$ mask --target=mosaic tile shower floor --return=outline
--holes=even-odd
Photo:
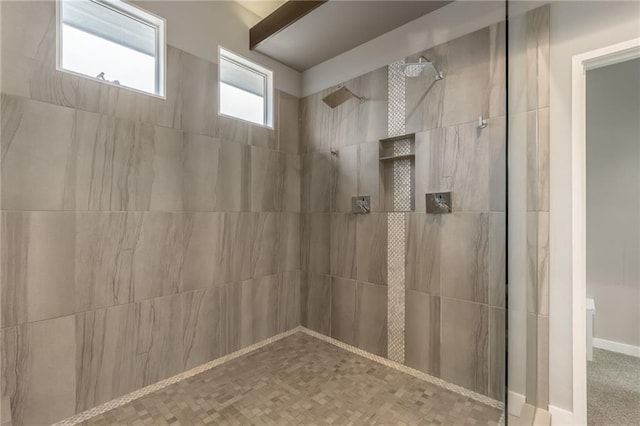
[[[501,414],[498,410],[357,355],[303,333],[297,333],[214,368],[87,420],[82,425],[190,425],[219,424],[238,425],[293,424],[297,425],[328,424],[342,425],[349,424],[497,425]]]

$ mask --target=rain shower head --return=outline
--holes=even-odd
[[[348,89],[344,86],[340,86],[337,90],[323,98],[323,102],[333,109],[350,99],[354,98],[359,100],[362,104],[366,99],[355,94]]]
[[[425,69],[430,68],[435,71],[435,79],[440,81],[444,77],[443,73],[438,70],[433,63],[433,62],[424,56],[420,56],[418,59],[418,62],[406,63],[401,66],[402,71],[406,77],[418,77],[424,74]]]

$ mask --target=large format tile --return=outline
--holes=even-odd
[[[10,400],[12,421],[16,425],[39,425],[50,424],[75,414],[76,385],[75,380],[75,353],[76,349],[74,316],[68,316],[1,330],[2,350],[2,397]]]
[[[388,84],[387,66],[385,66],[346,82],[345,86],[356,94],[365,98],[364,102],[353,99],[346,102],[338,107],[331,109],[323,104],[324,108],[329,110],[333,116],[336,127],[335,139],[330,140],[332,148],[339,148],[350,145],[376,141],[386,136],[387,132]]]
[[[490,53],[490,30],[488,27],[448,42],[447,71],[444,79],[445,89],[442,122],[443,126],[461,123],[477,121],[478,116],[489,117],[490,75],[489,59]]]
[[[300,314],[301,310],[300,302],[301,296],[301,271],[285,271],[279,275],[277,284],[276,323],[276,334],[293,329],[301,324]]]
[[[10,96],[2,95],[1,143],[2,147],[2,209],[23,210],[73,210],[75,206],[75,149],[73,136],[75,129],[74,111],[70,109]]]
[[[316,213],[314,214],[303,214],[301,218],[302,222],[301,229],[301,266],[302,270],[324,274],[330,274],[330,214]]]
[[[326,151],[302,155],[302,170],[301,193],[301,208],[303,212],[329,212],[331,205],[331,177],[332,163],[331,154]]]
[[[440,377],[440,353],[441,301],[440,297],[434,296],[410,290],[406,290],[405,348],[405,364],[409,366],[437,377]]]
[[[358,195],[358,145],[341,147],[335,156],[332,156],[331,179],[331,212],[351,212],[351,197]]]
[[[357,280],[377,284],[387,284],[387,257],[388,253],[387,234],[387,214],[379,213],[370,213],[372,214],[360,215],[357,218],[356,243],[356,262]]]
[[[225,214],[218,212],[186,212],[183,216],[184,236],[183,291],[207,288],[214,284],[224,284],[224,276],[223,259],[225,259],[223,241],[225,221]]]
[[[507,57],[506,46],[507,37],[506,30],[506,21],[489,26],[490,35],[489,36],[490,43],[489,62],[490,89],[489,96],[489,117],[499,117],[505,115],[507,106],[506,91],[507,87],[506,74]]]
[[[281,260],[278,248],[280,231],[279,214],[275,213],[226,213],[225,218],[224,235],[223,240],[224,248],[222,260],[222,264],[225,269],[224,276],[226,282],[235,282],[247,280],[252,278],[275,274],[278,270]]]
[[[278,321],[277,311],[279,275],[269,275],[227,285],[227,301],[228,321],[227,344],[230,352],[237,350],[275,335]]]
[[[490,280],[489,273],[491,261],[490,254],[490,215],[485,213],[454,213],[444,217],[442,229],[442,246],[440,271],[441,285],[441,295],[450,297],[483,303],[488,303],[489,284]]]
[[[505,392],[506,364],[506,312],[504,308],[492,308],[489,311],[489,350],[490,362],[489,371],[489,384],[488,386],[489,396],[500,401],[504,401]]]
[[[301,325],[318,332],[329,336],[331,332],[331,277],[327,275],[303,271],[301,286]]]
[[[281,151],[290,154],[300,154],[300,121],[299,117],[300,107],[300,99],[280,91],[279,116],[278,124],[279,126],[279,147]]]
[[[440,294],[440,278],[442,217],[438,215],[430,215],[423,213],[408,213],[406,224],[405,276],[406,288],[436,295]]]
[[[442,298],[441,307],[442,311],[441,324],[442,329],[440,354],[441,364],[441,378],[447,381],[483,394],[487,394],[489,377],[489,308],[485,305],[446,298]]]
[[[357,346],[362,349],[380,356],[387,357],[387,287],[368,283],[358,282],[357,286],[356,301],[356,325],[357,323],[356,336]]]
[[[280,227],[280,233],[278,239],[278,255],[280,262],[279,270],[284,271],[293,271],[301,269],[301,258],[300,254],[301,244],[301,214],[297,213],[283,213],[279,215]]]
[[[184,368],[189,369],[218,358],[227,354],[227,314],[226,285],[214,285],[207,288],[182,294],[183,355]]]
[[[181,213],[163,213],[159,212],[139,213],[92,213],[78,213],[76,221],[76,307],[80,311],[178,293],[181,289],[182,280],[183,234]]]
[[[2,328],[67,315],[75,313],[74,292],[75,215],[71,212],[3,212],[2,220]]]
[[[251,211],[283,211],[283,198],[285,179],[285,173],[286,157],[279,152],[255,147],[251,147]]]
[[[489,120],[487,129],[479,130],[476,123],[435,129],[431,131],[419,133],[416,138],[416,211],[425,211],[425,193],[440,192],[452,192],[453,211],[488,211],[492,200],[499,207],[504,205],[504,189],[500,188],[500,183],[504,184],[504,154],[505,144],[499,141],[504,141],[504,119]],[[495,188],[489,186],[493,183]]]
[[[180,81],[181,129],[191,133],[217,137],[218,117],[217,107],[218,75],[218,65],[185,52],[180,56],[179,69]]]
[[[357,297],[356,295],[358,283],[355,281],[333,277],[331,279],[331,331],[330,336],[345,343],[352,345],[357,345],[356,304]]]
[[[331,275],[343,278],[352,279],[356,279],[356,229],[357,219],[356,215],[349,213],[332,213],[331,218],[330,253],[331,261]]]
[[[550,53],[549,45],[550,43],[550,6],[546,5],[535,9],[526,14],[526,54],[528,75],[527,84],[527,106],[529,111],[540,108],[545,108],[549,106],[549,75]]]
[[[78,147],[76,183],[76,207],[80,210],[131,210],[135,211],[156,210],[182,210],[182,134],[178,131],[93,113],[78,111],[76,115],[76,125],[75,140]]]
[[[283,211],[292,212],[301,212],[301,192],[302,166],[301,157],[297,155],[284,155],[284,179],[282,201],[283,202],[282,209]]]
[[[445,74],[445,80],[435,80],[435,74],[432,70],[420,76],[405,79],[406,107],[406,132],[419,132],[441,127],[444,109],[444,100],[449,71],[448,64],[448,51],[449,47],[446,43],[407,58],[406,62],[417,62],[420,55],[430,59],[439,70]]]
[[[79,312],[118,304],[125,304],[134,300],[135,263],[139,260],[135,255],[137,250],[142,230],[142,213],[96,213],[78,213],[76,219],[75,263],[76,267],[75,278],[76,308]]]
[[[167,297],[97,310],[78,315],[76,320],[77,342],[77,397],[76,410],[81,411],[176,374],[183,370],[182,309],[182,295]]]
[[[488,299],[490,305],[505,308],[506,306],[506,265],[507,250],[506,252],[507,238],[506,231],[507,227],[506,216],[504,213],[490,213],[489,222],[489,263],[488,270],[489,288]]]
[[[379,142],[375,141],[358,145],[358,185],[357,189],[358,195],[366,195],[370,196],[370,205],[371,211],[376,212],[382,211],[383,189],[381,178],[381,164],[379,160]]]
[[[218,189],[217,180],[219,176],[218,170],[220,163],[220,140],[212,137],[198,135],[185,132],[184,143],[184,172],[183,183],[184,211],[207,211],[222,210],[218,195]]]
[[[526,136],[527,154],[527,211],[549,211],[549,168],[550,164],[549,151],[550,147],[549,142],[550,133],[549,126],[549,107],[537,110],[527,112],[527,132]]]

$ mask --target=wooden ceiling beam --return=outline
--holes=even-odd
[[[250,29],[250,50],[254,50],[259,44],[296,22],[315,9],[329,0],[289,0],[269,15],[263,19]]]

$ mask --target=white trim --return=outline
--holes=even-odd
[[[551,416],[551,426],[571,426],[584,424],[584,422],[580,422],[575,419],[573,412],[551,405],[549,407],[549,412]]]
[[[507,406],[509,415],[515,416],[516,417],[520,417],[524,406],[526,403],[526,397],[523,395],[512,391],[508,391],[507,398]]]
[[[640,357],[640,346],[636,346],[603,339],[593,337],[593,346],[596,348],[602,349],[614,352],[632,356],[636,357]]]
[[[125,0],[95,0],[96,3],[115,10],[131,18],[142,22],[156,29],[157,56],[155,62],[155,74],[157,85],[157,89],[161,93],[155,93],[119,84],[106,80],[99,79],[93,76],[77,72],[69,69],[63,68],[62,63],[62,27],[61,23],[62,17],[61,13],[62,2],[67,0],[56,0],[55,13],[56,38],[55,41],[55,62],[56,70],[74,76],[91,80],[106,85],[161,99],[166,100],[167,72],[167,29],[167,20],[164,18]]]
[[[260,64],[219,45],[218,48],[218,115],[238,120],[258,126],[265,127],[271,129],[275,128],[274,112],[275,108],[274,101],[274,71]],[[256,73],[264,76],[265,82],[264,107],[264,122],[260,123],[251,121],[238,117],[221,113],[221,90],[220,86],[222,83],[220,69],[223,59],[241,64],[250,70]]]
[[[572,185],[571,203],[572,207],[572,303],[573,390],[573,424],[586,424],[587,397],[586,384],[586,221],[586,81],[586,71],[640,57],[640,38],[573,56],[572,61],[572,135],[571,139],[572,153],[571,171]]]

